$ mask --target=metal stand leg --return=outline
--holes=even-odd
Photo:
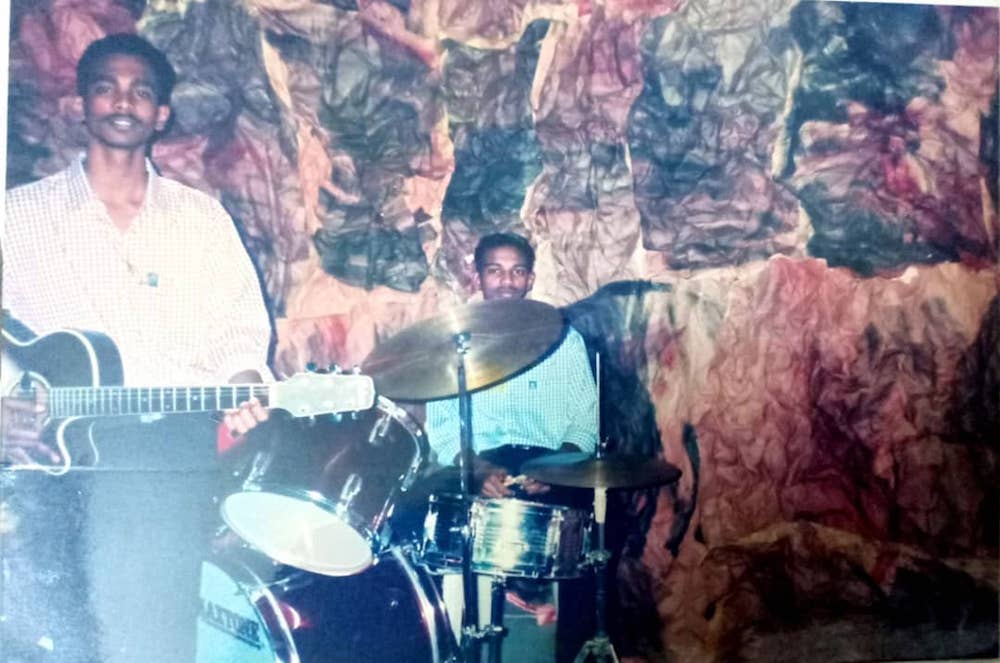
[[[506,630],[503,626],[503,618],[506,599],[505,578],[497,576],[492,578],[491,591],[491,621],[486,636],[490,639],[489,654],[489,663],[501,663],[502,641],[506,634]]]
[[[618,659],[606,630],[605,600],[606,596],[606,568],[611,555],[605,548],[605,528],[607,504],[606,495],[607,488],[595,488],[594,512],[598,539],[596,550],[591,554],[595,570],[595,595],[596,629],[595,636],[585,643],[573,663],[583,663],[590,661],[597,663],[618,663]]]
[[[470,335],[464,332],[454,335],[457,359],[456,364],[459,393],[459,408],[460,452],[459,457],[461,490],[466,516],[462,532],[462,570],[464,605],[462,617],[462,626],[461,647],[466,663],[480,663],[482,634],[478,626],[478,597],[476,583],[472,570],[473,545],[470,518],[472,499],[471,495],[473,476],[472,460],[473,456],[472,440],[471,399],[467,389],[464,357],[469,350]]]

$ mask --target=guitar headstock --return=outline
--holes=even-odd
[[[293,375],[289,378],[272,386],[269,401],[269,406],[284,410],[296,417],[304,417],[343,412],[358,411],[370,409],[375,404],[375,390],[372,378],[365,375],[301,372]]]

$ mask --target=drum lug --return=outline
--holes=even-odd
[[[273,457],[271,453],[267,452],[258,452],[253,459],[251,467],[244,482],[243,486],[245,491],[249,487],[255,486],[258,482],[267,472],[270,466]]]
[[[349,510],[351,503],[356,495],[361,491],[363,484],[363,480],[357,473],[351,473],[345,482],[340,494],[339,499],[338,508],[342,507],[345,511]]]

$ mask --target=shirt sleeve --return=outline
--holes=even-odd
[[[217,202],[213,201],[211,213],[211,223],[206,225],[212,229],[203,279],[208,297],[205,309],[209,322],[207,338],[199,364],[222,381],[228,380],[237,373],[248,370],[256,370],[266,382],[275,379],[267,363],[272,333],[271,324],[256,271],[230,217]]]
[[[23,314],[23,304],[24,292],[17,267],[20,257],[14,250],[20,246],[15,225],[18,219],[23,215],[23,211],[13,200],[16,194],[8,191],[5,197],[5,210],[4,217],[0,222],[0,248],[3,252],[2,259],[2,274],[0,282],[0,303],[3,309],[16,317]]]
[[[595,453],[598,435],[597,426],[598,404],[596,384],[590,368],[587,350],[581,335],[571,327],[560,351],[565,354],[560,360],[564,362],[566,402],[566,428],[561,442],[572,444],[587,453]]]

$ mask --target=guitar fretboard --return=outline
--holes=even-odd
[[[238,385],[183,387],[55,387],[48,392],[48,405],[50,414],[55,418],[82,417],[93,417],[105,415],[127,415],[216,411],[238,408],[239,404],[255,397],[264,405],[268,406],[269,385],[256,384],[252,385]]]

